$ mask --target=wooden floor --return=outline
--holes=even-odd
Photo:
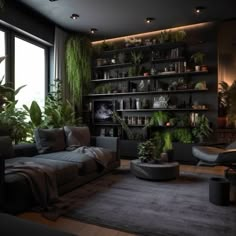
[[[56,221],[51,221],[47,220],[39,215],[41,214],[26,212],[26,213],[19,215],[19,217],[40,223],[45,224],[51,227],[78,235],[83,236],[130,236],[135,234],[131,234],[124,232],[123,232],[116,230],[105,228],[94,225],[84,223],[76,220],[77,221],[73,220],[67,218],[61,217]],[[205,173],[212,174],[223,175],[225,167],[202,167],[186,165],[181,165],[180,168],[181,172],[182,171],[197,173]],[[125,169],[129,169],[129,161],[127,160],[122,160],[121,163],[121,167],[119,168]]]

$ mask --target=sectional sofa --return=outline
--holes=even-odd
[[[21,171],[22,165],[28,167],[32,172],[31,166],[36,165],[36,170],[39,165],[41,173],[41,168],[49,169],[51,174],[55,177],[56,186],[59,196],[60,196],[112,170],[120,165],[119,152],[119,139],[115,137],[90,137],[90,135],[88,127],[66,127],[58,129],[37,129],[35,132],[35,139],[36,143],[30,144],[21,144],[12,146],[11,141],[8,136],[0,137],[0,159],[1,164],[0,168],[1,176],[1,200],[3,211],[15,214],[29,209],[33,206],[39,204],[32,191],[32,181],[30,177],[26,175],[27,173]],[[90,152],[90,146],[96,147],[96,151],[102,151],[101,159],[92,156],[94,149]],[[77,152],[78,147],[82,148],[85,147],[88,152]],[[2,173],[5,168],[5,174]],[[39,180],[40,184],[43,181]]]

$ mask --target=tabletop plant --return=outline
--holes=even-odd
[[[195,67],[195,71],[200,71],[200,68],[203,64],[205,56],[205,54],[201,52],[198,52],[194,53],[191,57],[191,59],[194,63]]]
[[[166,122],[167,122],[169,117],[168,114],[168,113],[161,111],[156,111],[158,112],[154,112],[151,117],[149,124],[149,126],[165,126]]]
[[[138,157],[141,161],[142,162],[150,162],[154,160],[155,158],[155,146],[153,142],[151,141],[153,140],[148,140],[144,142],[143,142],[138,145]]]

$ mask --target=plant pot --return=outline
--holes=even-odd
[[[195,71],[198,72],[202,69],[201,68],[199,65],[195,65]]]
[[[226,117],[218,117],[217,122],[218,129],[219,128],[225,128],[227,124],[227,120]]]
[[[201,71],[203,71],[207,72],[208,70],[208,66],[204,65],[201,66]]]

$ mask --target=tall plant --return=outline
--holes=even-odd
[[[80,105],[82,104],[82,98],[83,94],[88,92],[89,87],[91,78],[91,42],[85,37],[79,37],[78,35],[74,35],[69,38],[66,44],[66,69],[68,82],[73,96],[73,101]]]

